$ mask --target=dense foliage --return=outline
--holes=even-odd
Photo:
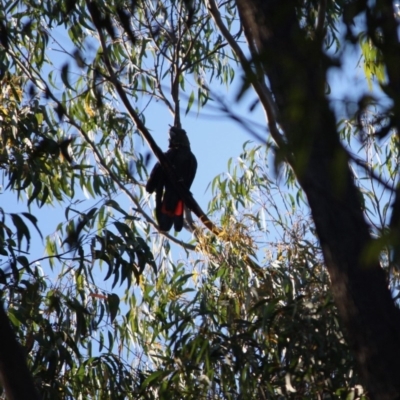
[[[260,128],[235,115],[210,88],[219,85],[230,86],[235,79],[243,79],[238,102],[260,70],[241,59],[246,43],[235,2],[193,1],[174,0],[164,1],[0,1],[0,163],[3,186],[0,228],[1,296],[17,336],[27,353],[28,365],[43,399],[166,399],[367,398],[342,331],[329,288],[330,283],[306,199],[286,161],[285,147],[278,147]],[[185,115],[194,110],[199,113],[212,103],[219,114],[236,119],[250,135],[263,139],[264,144],[244,143],[242,154],[229,160],[227,172],[213,179],[207,215],[218,228],[218,235],[209,231],[198,219],[187,223],[188,234],[176,236],[158,232],[153,213],[153,200],[144,191],[150,151],[146,122],[154,114],[154,103],[168,110],[173,117],[162,124],[185,124]],[[363,197],[365,215],[376,240],[368,251],[380,255],[382,264],[388,271],[393,290],[399,283],[390,248],[392,237],[385,236],[394,188],[398,180],[398,138],[387,134],[394,127],[392,103],[380,94],[339,99],[343,109],[334,101],[339,134],[350,155],[356,183]],[[363,66],[372,89],[378,90],[375,79],[385,82],[381,51],[369,36],[362,17],[355,28],[348,28],[356,11],[341,1],[326,1],[325,20],[319,19],[320,7],[316,0],[297,1],[297,16],[311,41],[324,31],[323,45],[332,65],[350,54],[349,47],[361,48]],[[16,212],[10,199],[23,205],[23,212]],[[43,227],[51,224],[51,235],[42,236]],[[339,33],[348,22],[347,36]],[[340,181],[340,168],[333,175]]]

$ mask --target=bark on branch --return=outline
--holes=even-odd
[[[24,353],[22,348],[16,339],[8,318],[4,310],[2,302],[0,304],[0,377],[1,383],[5,391],[7,400],[39,400],[40,398],[34,385],[32,377],[28,369]]]

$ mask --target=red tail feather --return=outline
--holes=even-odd
[[[184,204],[182,200],[179,200],[175,209],[174,215],[177,216],[179,216],[183,214],[184,206]]]
[[[183,214],[184,206],[184,204],[182,200],[179,200],[176,207],[174,211],[168,210],[166,209],[164,201],[162,204],[161,211],[161,212],[171,217],[184,215]]]

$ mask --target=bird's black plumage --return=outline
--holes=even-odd
[[[151,172],[145,189],[150,193],[156,192],[156,217],[161,231],[169,231],[173,224],[176,231],[181,231],[183,224],[184,203],[174,188],[167,175],[159,163],[157,163]],[[197,161],[194,155],[191,151],[189,141],[185,131],[179,128],[171,127],[170,132],[169,147],[168,151],[164,153],[167,159],[173,168],[178,179],[185,187],[189,189],[194,179],[197,168]]]

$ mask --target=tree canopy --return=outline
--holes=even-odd
[[[12,330],[0,311],[0,375],[2,387],[9,399],[248,399],[291,398],[395,399],[400,397],[400,316],[398,310],[400,211],[399,179],[400,59],[397,9],[392,1],[268,0],[125,0],[0,1],[0,163],[4,201],[0,209],[0,293]],[[232,154],[225,172],[211,180],[208,207],[203,210],[195,197],[178,180],[148,124],[161,108],[171,115],[162,122],[166,134],[169,125],[186,128],[188,114],[206,115],[207,109],[238,124],[249,135],[240,155]],[[154,199],[144,191],[153,153],[187,204],[184,234],[160,233],[154,214]],[[333,98],[331,73],[347,74],[344,65],[350,59],[361,66],[370,91],[350,90],[340,98]],[[234,98],[242,107],[239,115],[215,88],[234,86],[240,87]],[[51,226],[51,235],[43,234],[43,227]],[[265,119],[252,118],[261,109]],[[249,95],[254,101],[249,105],[243,101]]]

